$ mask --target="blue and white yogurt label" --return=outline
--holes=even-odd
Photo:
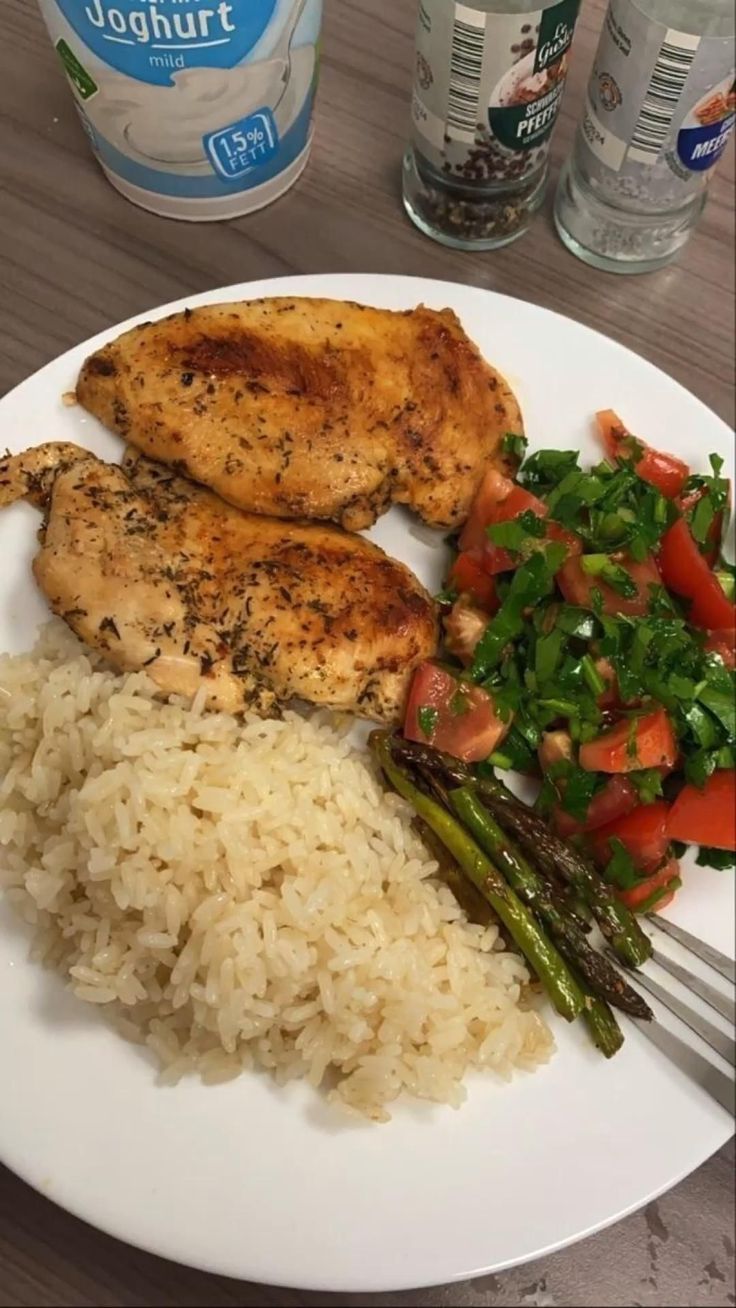
[[[219,216],[217,198],[227,200],[221,215],[248,209],[246,192],[255,191],[252,208],[275,196],[296,174],[309,146],[317,74],[322,0],[39,0],[52,38],[72,85],[79,110],[96,151],[108,173],[145,195],[167,197],[166,212],[185,217],[187,200],[211,209],[202,216]],[[239,196],[246,199],[238,208],[232,201]]]
[[[205,148],[217,172],[226,179],[242,177],[252,172],[275,157],[279,147],[279,135],[274,117],[269,109],[264,108],[259,113],[253,114],[217,132],[205,137]]]
[[[133,78],[161,85],[171,85],[171,72],[179,68],[201,66],[230,68],[244,60],[271,24],[278,0],[187,0],[83,0],[57,0],[59,8],[86,47],[112,68]]]

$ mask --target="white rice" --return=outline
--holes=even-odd
[[[63,973],[76,996],[107,1011],[126,1036],[151,1047],[167,1085],[194,1071],[207,1083],[226,1081],[252,1066],[268,1069],[280,1083],[303,1076],[348,1108],[381,1121],[401,1091],[458,1107],[464,1096],[462,1080],[470,1067],[489,1068],[507,1079],[515,1068],[532,1068],[549,1057],[553,1041],[542,1019],[525,1001],[528,974],[520,958],[504,950],[496,929],[469,924],[450,891],[432,878],[437,869],[411,827],[409,809],[379,786],[368,756],[351,746],[344,726],[323,713],[268,721],[202,713],[202,703],[160,702],[145,674],[113,675],[57,621],[47,625],[33,654],[0,659],[0,886],[34,928],[33,956]]]

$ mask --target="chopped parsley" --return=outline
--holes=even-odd
[[[520,464],[524,460],[528,446],[528,440],[524,435],[508,432],[504,437],[502,443],[502,452],[508,457],[517,460]]]
[[[506,647],[523,632],[526,610],[531,609],[553,591],[555,575],[566,558],[566,547],[559,544],[553,544],[536,552],[514,573],[505,598],[498,613],[490,622],[475,651],[471,674],[474,681],[482,681],[501,660]]]
[[[609,846],[612,852],[612,856],[605,870],[605,877],[608,882],[623,890],[633,889],[643,879],[641,874],[636,868],[632,858],[623,842],[616,837],[612,837],[609,841]]]
[[[694,476],[689,478],[684,489],[683,501],[686,506],[685,514],[693,536],[703,552],[707,552],[713,545],[713,534],[719,515],[723,515],[721,521],[721,533],[726,524],[725,520],[729,510],[729,481],[721,476],[723,461],[719,456],[711,455],[710,459],[712,474],[708,476]]]
[[[665,899],[669,900],[683,885],[681,877],[675,877],[665,885],[655,889],[649,897],[637,905],[636,912],[641,915],[645,915],[655,910]]]
[[[564,790],[562,798],[562,806],[566,812],[581,823],[586,820],[593,797],[600,788],[600,781],[597,774],[586,771],[570,763],[564,777]]]
[[[663,776],[657,768],[644,770],[634,771],[628,774],[628,780],[633,784],[637,791],[639,800],[642,805],[650,805],[663,796]]]
[[[466,715],[470,710],[470,702],[467,693],[461,686],[454,692],[450,701],[449,708],[452,715],[456,717]]]
[[[420,730],[429,742],[433,737],[438,723],[439,713],[437,709],[429,706],[422,706],[418,711],[417,718]]]
[[[577,762],[579,748],[624,721],[628,726],[628,779],[641,806],[675,798],[684,781],[702,787],[714,771],[736,765],[736,674],[719,655],[706,651],[706,633],[688,625],[688,606],[662,584],[650,584],[647,611],[641,616],[619,612],[643,595],[635,565],[656,559],[662,538],[681,512],[686,516],[695,538],[711,563],[729,507],[729,489],[719,458],[713,458],[709,475],[690,478],[678,503],[666,498],[635,471],[645,447],[628,437],[615,460],[603,460],[586,472],[575,450],[540,450],[524,460],[517,482],[546,504],[547,517],[528,509],[512,520],[490,524],[486,532],[491,545],[509,555],[508,568],[494,577],[499,605],[474,651],[472,665],[459,675],[491,693],[497,714],[510,725],[506,736],[480,770],[516,770],[542,779],[536,808],[547,815],[557,808],[584,824],[594,800],[610,783],[609,775],[586,771]],[[661,706],[667,711],[681,758],[672,774],[640,766],[638,722]],[[621,843],[613,841],[606,877],[618,890],[629,890],[647,881]],[[546,732],[568,732],[572,758],[564,758],[542,774],[537,752]],[[565,573],[565,595],[556,580],[567,558],[588,581],[577,593]],[[703,866],[734,867],[736,856],[723,851],[702,849]],[[523,459],[527,443],[518,435],[508,432],[502,447],[508,458]],[[550,539],[550,522],[579,538],[579,551],[570,557],[569,545]],[[736,569],[722,562],[715,570],[728,594],[736,592]],[[429,740],[436,728],[436,710],[426,709],[419,712],[420,728]],[[655,907],[678,883],[654,891],[640,909]],[[449,705],[452,714],[467,711],[467,698],[460,690]],[[455,592],[446,591],[441,600],[451,602]]]
[[[597,578],[609,585],[616,593],[627,599],[635,598],[638,594],[638,588],[630,573],[606,554],[590,554],[582,557],[581,566],[586,574]]]
[[[736,852],[706,847],[701,847],[696,861],[698,866],[709,867],[719,870],[728,870],[736,868]]]
[[[591,552],[610,554],[623,550],[640,562],[655,549],[677,512],[655,487],[640,478],[630,463],[619,463],[615,466],[605,461],[589,472],[580,470],[577,453],[570,451],[542,451],[530,457],[523,468],[519,478],[526,487],[546,500],[551,517],[581,537]]]
[[[546,529],[544,520],[528,509],[515,519],[490,526],[487,530],[487,534],[492,543],[511,552],[519,554],[534,548],[534,542],[545,537]]]

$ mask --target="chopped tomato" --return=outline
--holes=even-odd
[[[407,739],[430,745],[468,763],[485,761],[503,739],[511,726],[511,718],[504,722],[497,712],[491,696],[481,688],[461,682],[444,669],[428,661],[417,670],[411,687],[404,728]]]
[[[670,719],[662,707],[650,713],[624,720],[594,740],[581,746],[579,758],[581,766],[588,771],[611,773],[619,773],[673,765],[678,759],[678,749]]]
[[[680,868],[677,860],[669,860],[666,864],[645,880],[629,890],[616,890],[617,897],[628,907],[633,911],[637,911],[659,890],[663,890],[679,879],[680,875]],[[660,912],[671,903],[674,898],[675,890],[664,896],[654,905],[654,911]]]
[[[467,667],[472,663],[475,650],[488,625],[489,613],[474,605],[470,596],[466,594],[456,601],[450,613],[444,620],[447,650],[457,657]]]
[[[546,538],[555,542],[561,543],[567,546],[569,557],[583,554],[583,542],[581,538],[573,532],[556,522],[550,521],[547,526],[546,533]]]
[[[557,575],[557,580],[563,595],[568,603],[585,608],[593,608],[593,596],[596,591],[602,596],[603,610],[607,615],[642,616],[649,611],[652,595],[652,587],[661,586],[662,578],[653,557],[639,562],[627,555],[614,556],[614,561],[626,570],[637,585],[637,595],[631,598],[625,598],[598,577],[586,573],[579,557],[571,557],[563,565]]]
[[[483,568],[491,576],[516,569],[520,559],[504,548],[494,545],[486,533],[490,526],[514,520],[527,511],[540,518],[547,518],[548,506],[528,491],[492,468],[486,473],[459,541],[461,552],[482,550]],[[545,538],[565,543],[570,554],[582,552],[582,542],[574,533],[555,523],[549,523]]]
[[[709,630],[726,629],[736,626],[736,607],[726,596],[718,580],[699,551],[697,544],[685,520],[680,517],[663,537],[660,553],[660,565],[662,577],[669,590],[690,601],[689,620],[696,626]]]
[[[556,808],[553,814],[553,820],[557,833],[565,838],[578,834],[594,831],[609,824],[631,812],[638,803],[638,794],[632,783],[625,776],[613,776],[593,798],[584,821],[579,821],[560,806]]]
[[[488,542],[487,529],[492,524],[513,520],[528,508],[543,518],[547,515],[546,505],[495,469],[488,469],[477,493],[468,518],[459,540],[460,550],[482,549]]]
[[[717,770],[706,782],[702,790],[693,785],[686,785],[672,807],[668,827],[670,839],[722,849],[736,850],[736,770]]]
[[[724,512],[722,511],[715,515],[707,534],[706,548],[703,552],[703,556],[710,567],[714,567],[718,560],[720,553],[723,535],[724,523]],[[683,514],[687,518],[707,492],[707,487],[700,487],[677,502]]]
[[[495,613],[499,606],[496,594],[496,588],[493,578],[484,571],[479,560],[481,556],[480,551],[467,551],[459,555],[450,573],[451,581],[461,595],[467,595],[489,614]]]
[[[722,658],[727,667],[736,668],[736,627],[727,628],[710,632],[705,647],[707,651],[716,653]]]
[[[691,473],[688,465],[675,456],[658,451],[631,434],[613,410],[606,410],[597,413],[597,421],[606,452],[612,460],[623,459],[633,462],[637,475],[657,488],[665,498],[676,499],[681,493]]]
[[[640,805],[628,814],[617,819],[598,829],[589,840],[596,861],[605,869],[615,850],[610,844],[613,839],[620,841],[626,849],[638,869],[644,872],[650,872],[659,867],[667,853],[670,842],[668,830],[669,805],[662,800],[645,806]]]

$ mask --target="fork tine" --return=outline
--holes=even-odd
[[[699,958],[710,966],[728,981],[736,984],[736,963],[725,955],[713,947],[700,940],[689,932],[663,918],[653,915],[649,915],[647,921],[653,925],[689,950]]]
[[[736,1003],[722,994],[712,986],[655,949],[651,959],[665,969],[669,974],[689,988],[691,992],[701,998],[724,1017],[730,1021],[732,1025],[736,1022]]]
[[[636,1024],[640,1032],[663,1052],[670,1060],[704,1089],[725,1109],[736,1117],[736,1083],[726,1074],[703,1057],[694,1049],[665,1027],[657,1023],[647,1023],[637,1020]]]
[[[699,1036],[718,1054],[732,1065],[736,1067],[736,1041],[697,1013],[681,1000],[671,994],[657,982],[641,971],[637,975],[637,983],[657,999]]]

